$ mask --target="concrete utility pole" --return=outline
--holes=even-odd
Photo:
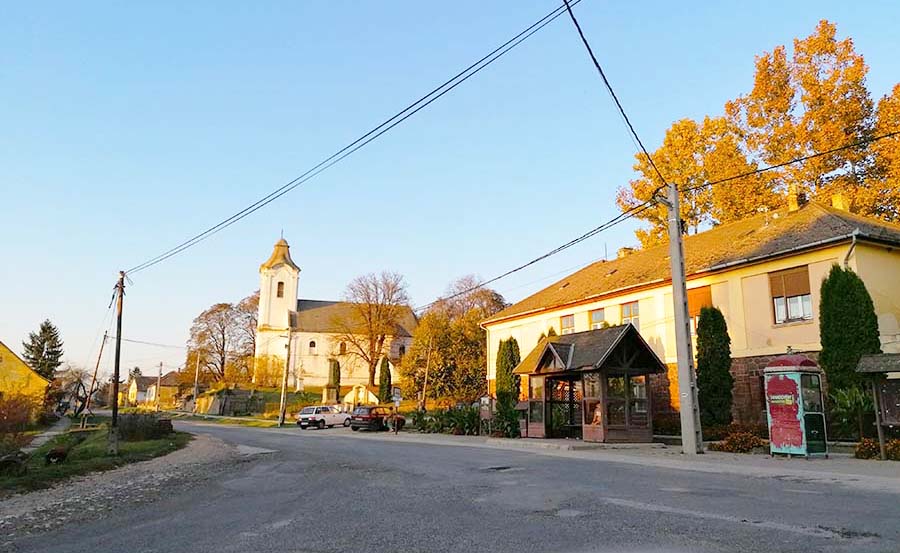
[[[290,359],[292,335],[292,329],[289,328],[287,336],[286,353],[286,359],[283,372],[281,385],[280,406],[278,425],[278,427],[282,427],[285,421],[286,407],[286,395],[287,381],[290,363]]]
[[[163,367],[163,363],[162,360],[159,364],[158,378],[155,392],[156,408],[156,413],[160,412],[160,399],[161,383],[161,379]]]
[[[687,299],[685,268],[682,237],[682,223],[680,215],[679,196],[677,186],[673,183],[668,183],[667,200],[664,202],[668,209],[668,225],[674,310],[678,378],[680,402],[680,412],[682,447],[683,454],[692,455],[703,453],[701,428],[699,416],[696,380],[694,366]]]
[[[119,389],[120,367],[122,324],[123,302],[125,283],[125,272],[120,270],[118,281],[116,286],[117,294],[117,311],[116,338],[114,362],[113,383],[113,395],[112,416],[111,423],[108,435],[108,453],[112,455],[118,455],[118,395]]]
[[[199,392],[199,380],[200,358],[200,351],[199,347],[196,351],[196,356],[195,375],[193,391],[193,407],[192,412],[195,413],[197,412],[197,403]]]

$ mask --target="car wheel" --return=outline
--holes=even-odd
[[[325,429],[326,425],[324,420],[319,420],[317,426],[319,430]]]
[[[350,425],[350,419],[348,418],[344,420],[343,425],[345,427],[351,426]]]
[[[351,426],[351,430],[355,432],[358,431],[359,431],[359,427],[353,426]]]
[[[328,425],[328,428],[334,428],[334,425]]]
[[[302,426],[300,421],[299,420],[296,422],[297,426]]]

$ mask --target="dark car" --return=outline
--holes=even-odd
[[[389,427],[389,420],[391,415],[391,411],[390,407],[378,406],[359,406],[353,412],[350,422],[350,426],[353,431],[357,431],[361,429],[377,431],[380,430],[387,430]],[[397,413],[396,418],[399,429],[402,429],[405,423],[405,418]]]

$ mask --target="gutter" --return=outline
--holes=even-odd
[[[857,242],[857,237],[861,230],[857,227],[851,235],[852,239],[851,244],[844,258],[843,262],[843,266],[846,270],[848,268],[849,258],[853,253],[855,249]]]

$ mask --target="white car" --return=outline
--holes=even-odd
[[[305,429],[311,427],[322,429],[339,425],[346,427],[350,426],[351,414],[340,411],[337,407],[323,406],[310,406],[302,409],[297,416],[297,425]]]

